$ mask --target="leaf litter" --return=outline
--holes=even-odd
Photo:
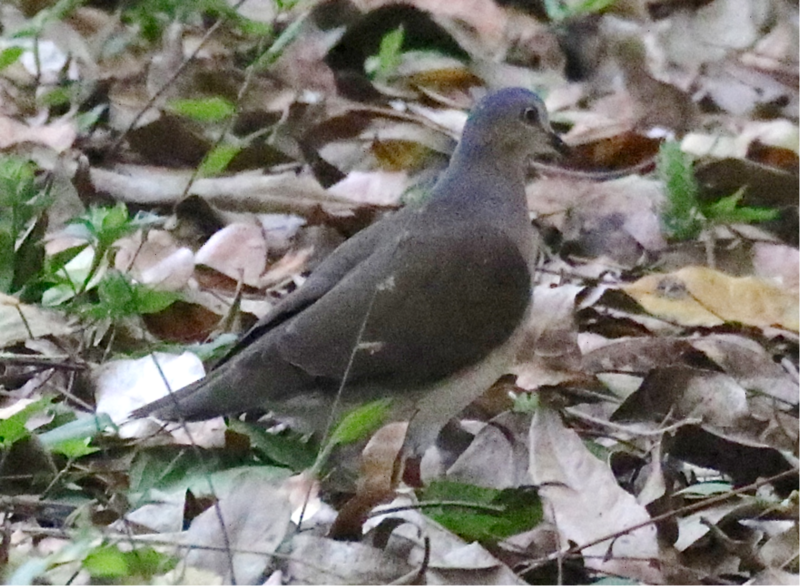
[[[20,210],[56,184],[71,218],[97,205],[125,204],[126,215],[92,215],[95,241],[75,239],[61,212],[27,214],[25,226],[8,226],[0,215],[1,264],[2,398],[0,481],[6,527],[2,549],[8,582],[225,583],[379,583],[397,581],[447,583],[589,583],[614,575],[636,583],[795,583],[798,570],[797,7],[781,1],[546,3],[531,13],[480,0],[469,3],[316,2],[291,8],[266,1],[186,16],[156,6],[161,22],[136,4],[115,10],[21,2],[0,10],[0,134],[5,153],[36,162],[34,190],[19,191],[3,176],[3,203]],[[128,410],[198,377],[233,337],[288,292],[339,242],[424,192],[443,168],[475,95],[498,85],[524,85],[541,91],[574,153],[557,168],[545,168],[528,186],[529,207],[546,243],[527,340],[512,372],[445,429],[419,465],[420,490],[388,482],[402,429],[376,433],[359,469],[360,444],[335,446],[322,474],[296,474],[312,463],[318,446],[268,414],[165,427],[154,421],[126,422]],[[671,194],[655,170],[664,137],[673,136],[689,162],[678,172],[694,182],[690,236],[681,243],[663,225]],[[137,211],[157,215],[159,224],[138,224]],[[20,38],[35,29],[39,56]],[[150,296],[149,289],[180,293],[180,300]],[[261,50],[266,72],[247,65]]]

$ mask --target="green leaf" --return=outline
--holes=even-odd
[[[589,453],[590,453],[599,460],[603,462],[608,462],[611,454],[611,450],[602,444],[590,439],[585,439],[583,443]]]
[[[704,225],[704,218],[701,212],[697,197],[698,193],[698,187],[694,174],[692,161],[690,156],[682,151],[678,142],[668,141],[661,145],[657,163],[658,173],[665,186],[666,196],[666,203],[662,211],[661,218],[664,230],[667,236],[679,240],[687,240],[695,238],[699,235]]]
[[[555,22],[559,22],[573,17],[600,12],[613,4],[615,0],[584,0],[580,3],[571,2],[567,3],[563,0],[544,0],[544,7],[549,19]]]
[[[134,299],[134,312],[137,314],[144,314],[157,313],[164,310],[181,297],[178,293],[167,291],[153,289],[145,285],[137,283],[133,285]]]
[[[14,280],[15,259],[14,248],[15,242],[12,234],[4,231],[0,231],[0,291],[7,293],[12,293],[12,284]]]
[[[102,116],[108,109],[108,105],[104,104],[99,104],[90,110],[85,112],[80,113],[74,117],[76,127],[79,133],[86,133],[95,126]]]
[[[83,441],[94,437],[105,430],[110,429],[116,429],[116,426],[108,415],[102,413],[96,415],[85,417],[71,421],[56,428],[39,435],[39,439],[44,445],[50,449],[55,449],[55,447],[63,443],[75,441]]]
[[[124,22],[134,24],[139,31],[139,35],[149,41],[156,41],[162,37],[164,28],[174,22],[192,22],[196,25],[200,17],[213,21],[225,17],[228,21],[226,25],[235,25],[240,18],[237,12],[224,0],[194,0],[190,2],[183,0],[137,0],[133,2],[125,2],[120,5]]]
[[[512,408],[514,412],[523,413],[534,413],[539,407],[540,403],[539,394],[534,392],[528,393],[522,392],[514,396],[513,406]]]
[[[485,488],[467,484],[449,481],[435,481],[423,490],[420,499],[421,504],[446,501],[464,503],[463,506],[448,505],[439,507],[424,507],[425,514],[468,541],[495,542],[515,534],[531,529],[540,523],[543,517],[541,501],[535,488],[529,487],[501,490]]]
[[[92,207],[85,214],[69,221],[68,232],[91,243],[95,251],[91,257],[89,266],[81,265],[85,270],[79,286],[74,288],[73,296],[84,293],[99,281],[98,274],[100,270],[109,264],[109,252],[116,241],[144,227],[161,221],[153,215],[139,214],[131,220],[126,206],[120,201],[115,207]],[[69,292],[62,287],[58,292],[46,291],[42,298],[52,304],[62,302],[70,298]],[[76,280],[75,275],[69,274],[65,280],[67,284],[75,284]],[[78,255],[74,261],[83,255]]]
[[[730,482],[716,481],[712,481],[710,482],[704,482],[692,485],[678,491],[674,494],[686,496],[690,498],[705,498],[729,492],[734,489]]]
[[[0,156],[0,291],[8,293],[16,293],[29,282],[37,277],[42,267],[43,249],[41,243],[41,237],[46,228],[47,222],[45,211],[52,201],[48,192],[37,189],[35,184],[34,167],[29,161],[13,156]]]
[[[107,581],[120,580],[124,583],[136,584],[144,581],[131,578],[144,578],[148,580],[155,575],[164,573],[177,566],[177,560],[167,555],[158,552],[150,547],[138,547],[130,551],[121,551],[117,545],[101,545],[90,552],[83,560],[83,566],[93,578]]]
[[[69,221],[70,227],[70,234],[93,244],[103,253],[117,240],[132,233],[141,228],[147,227],[163,221],[155,215],[138,213],[134,218],[130,218],[127,208],[121,201],[112,207],[91,207],[86,213]]]
[[[177,564],[178,560],[168,555],[161,553],[150,547],[137,547],[135,550],[125,553],[126,558],[131,574],[137,576],[141,576],[149,578],[155,575],[164,573],[174,568]]]
[[[228,166],[231,160],[242,150],[241,146],[233,144],[220,144],[210,151],[201,163],[199,171],[200,175],[204,177],[214,176],[223,172]]]
[[[298,37],[305,27],[305,20],[311,12],[306,10],[301,17],[295,19],[291,24],[288,25],[283,31],[265,51],[253,62],[252,66],[255,70],[260,71],[266,70],[279,59],[285,49]]]
[[[116,271],[109,271],[98,286],[98,294],[100,301],[89,313],[97,319],[107,318],[116,319],[135,315],[134,300],[134,294],[132,285],[124,275]]]
[[[46,397],[28,405],[20,411],[0,421],[0,448],[5,448],[9,447],[17,441],[29,436],[30,432],[26,429],[26,424],[30,417],[43,411],[51,405],[53,399]]]
[[[227,355],[237,342],[239,337],[235,334],[231,333],[225,333],[219,335],[209,342],[187,345],[186,349],[196,354],[203,362],[220,360]]]
[[[120,201],[115,207],[105,208],[94,208],[95,212],[95,234],[101,246],[106,248],[122,237],[135,231],[136,227],[131,224],[129,214],[126,206]]]
[[[195,496],[207,496],[212,494],[209,483],[209,479],[216,492],[223,493],[228,489],[236,485],[237,477],[244,473],[257,475],[267,480],[281,481],[293,473],[289,468],[256,464],[251,454],[232,450],[196,450],[188,446],[157,446],[137,453],[130,468],[129,479],[131,500],[136,500],[138,506],[147,500],[149,491],[153,489],[168,492],[191,490]]]
[[[576,14],[586,14],[599,12],[611,6],[616,0],[585,0],[574,8]]]
[[[26,206],[36,199],[37,192],[34,182],[34,165],[28,161],[15,156],[2,156],[0,160],[0,207],[12,212],[11,214],[6,213],[2,214],[2,228],[11,230],[16,234],[35,215],[34,210]]]
[[[47,215],[43,213],[33,221],[25,235],[17,243],[14,261],[14,277],[10,288],[17,292],[30,283],[34,282],[41,274],[44,267],[45,255],[44,240],[48,226]]]
[[[83,308],[83,313],[92,319],[110,319],[114,320],[144,314],[160,312],[181,297],[177,293],[166,291],[158,291],[141,284],[131,282],[127,276],[117,271],[108,271],[98,285],[98,303]]]
[[[49,107],[55,107],[70,104],[74,96],[70,88],[66,87],[56,87],[38,96],[37,101],[39,105]]]
[[[228,429],[248,437],[253,448],[258,454],[270,461],[287,467],[296,472],[308,469],[313,465],[317,456],[318,447],[308,440],[304,440],[300,434],[294,432],[286,431],[276,434],[250,424],[236,420],[231,420],[228,425]]]
[[[95,578],[121,578],[129,574],[129,566],[125,554],[119,550],[116,546],[110,545],[106,545],[97,548],[88,554],[83,562],[84,569],[88,571],[91,576]]]
[[[53,452],[61,454],[71,459],[75,459],[100,451],[99,448],[89,446],[92,438],[86,438],[82,439],[69,439],[54,445],[49,449]]]
[[[342,420],[336,426],[329,440],[330,445],[335,445],[352,443],[367,436],[379,427],[386,418],[391,403],[391,399],[382,399],[360,406],[346,414]]]
[[[47,279],[51,286],[43,293],[41,301],[43,305],[53,307],[61,304],[75,297],[78,293],[92,289],[102,280],[108,263],[96,263],[96,256],[94,247],[86,246],[81,250],[63,266],[55,272],[48,275]]]
[[[187,99],[171,100],[167,105],[168,109],[176,113],[201,122],[208,123],[213,123],[223,121],[235,114],[236,109],[234,104],[225,98],[219,97],[211,97],[200,99]]]
[[[273,34],[273,27],[268,23],[264,23],[252,20],[242,17],[239,23],[239,29],[244,36],[260,38],[263,37],[267,37]]]
[[[364,65],[366,73],[373,79],[386,80],[397,68],[400,64],[402,59],[402,48],[405,35],[403,25],[384,35],[381,41],[378,54],[372,57],[367,58]]]
[[[17,46],[12,46],[0,51],[0,71],[17,62],[24,52],[24,48]]]
[[[739,204],[744,194],[746,188],[742,187],[733,194],[722,198],[711,204],[705,205],[702,209],[703,213],[709,220],[719,224],[763,222],[776,219],[779,215],[779,211],[774,209],[750,207],[739,207]]]
[[[46,259],[46,263],[45,270],[47,274],[53,275],[69,263],[73,259],[90,245],[86,243],[70,247],[51,256]]]
[[[25,426],[25,421],[15,416],[13,416],[0,422],[0,447],[4,448],[12,445],[17,441],[26,437],[30,434]]]

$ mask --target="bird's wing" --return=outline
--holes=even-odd
[[[325,294],[294,317],[277,333],[276,348],[285,360],[313,376],[341,381],[356,346],[347,382],[357,383],[361,381],[395,387],[415,387],[439,380],[478,361],[507,339],[520,323],[530,302],[531,280],[528,264],[515,243],[506,234],[494,227],[464,222],[426,230],[409,231],[415,235],[391,239],[363,261]]]
[[[301,287],[285,297],[242,336],[230,350],[215,366],[218,367],[271,331],[318,300],[336,286],[343,278],[363,261],[374,253],[380,241],[398,232],[406,214],[412,210],[404,209],[378,222],[374,223],[350,238],[330,254],[308,277]]]
[[[254,325],[211,370],[207,376],[133,411],[131,417],[142,417],[154,414],[167,419],[181,418],[196,420],[248,409],[264,403],[281,392],[290,394],[309,377],[303,372],[286,363],[275,351],[275,338],[280,335],[287,321],[306,310],[331,291],[347,275],[373,254],[381,241],[397,233],[410,212],[405,209],[364,229],[341,245],[313,271],[301,288],[288,295]],[[276,388],[261,383],[263,370],[279,381]]]

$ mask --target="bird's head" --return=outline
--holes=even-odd
[[[545,104],[534,92],[521,88],[506,88],[490,94],[477,103],[471,112],[465,126],[461,141],[460,149],[493,149],[498,155],[524,159],[531,157],[537,159],[559,158],[566,155],[568,151],[567,147],[550,125]]]

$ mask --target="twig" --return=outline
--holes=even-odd
[[[229,536],[218,498],[216,498],[213,505],[217,519],[220,525],[224,546],[231,575],[231,583],[235,585],[236,581],[232,550]],[[211,494],[217,495],[211,477],[207,464],[199,447],[195,441],[185,420],[178,409],[177,413],[180,419],[179,423],[186,434],[202,468],[205,479],[208,484]],[[179,404],[168,380],[155,355],[152,352],[150,355],[158,371],[161,378],[174,402],[178,408]]]
[[[507,509],[504,506],[478,503],[467,501],[445,500],[439,501],[430,501],[387,508],[376,508],[368,514],[368,518],[372,518],[380,516],[413,510],[422,510],[430,508],[436,508],[451,507],[464,508],[490,512],[502,513]]]
[[[702,423],[702,418],[696,417],[689,417],[681,420],[675,423],[658,429],[649,431],[635,429],[631,427],[594,417],[590,415],[579,412],[573,407],[568,407],[564,410],[574,417],[595,424],[610,428],[616,431],[633,435],[644,437],[657,436],[677,429],[686,425],[696,425]]]
[[[59,369],[73,371],[82,371],[87,369],[86,363],[75,361],[73,357],[67,355],[63,356],[50,356],[40,355],[36,356],[28,355],[22,355],[11,353],[0,353],[0,364],[7,365],[34,366],[39,366],[48,369]]]
[[[229,551],[234,554],[253,555],[262,555],[274,558],[301,563],[320,572],[346,580],[347,578],[327,568],[309,562],[307,558],[299,558],[290,554],[234,547],[228,548],[224,546],[215,546],[204,544],[184,543],[168,540],[157,534],[132,535],[117,533],[102,533],[105,540],[124,541],[134,544],[152,545],[170,547],[181,549],[221,552]],[[79,531],[39,527],[18,527],[19,531],[28,535],[76,540],[84,534]]]
[[[659,523],[685,513],[693,513],[723,502],[733,497],[756,489],[762,486],[798,473],[800,469],[793,468],[767,478],[762,479],[719,496],[673,510],[656,516],[627,528],[615,532],[580,545],[575,546],[562,553],[556,552],[529,562],[523,566],[521,573],[547,562],[558,559],[562,555],[566,556],[576,554],[585,549],[616,538],[653,524]]]
[[[136,126],[144,115],[194,60],[210,39],[217,31],[228,19],[223,15],[209,28],[195,49],[187,58],[183,60],[179,66],[167,80],[151,97],[140,111],[136,114],[131,122],[112,144],[108,151],[108,157],[113,156],[117,152],[125,138]],[[239,0],[239,2],[232,7],[234,11],[247,0]]]

